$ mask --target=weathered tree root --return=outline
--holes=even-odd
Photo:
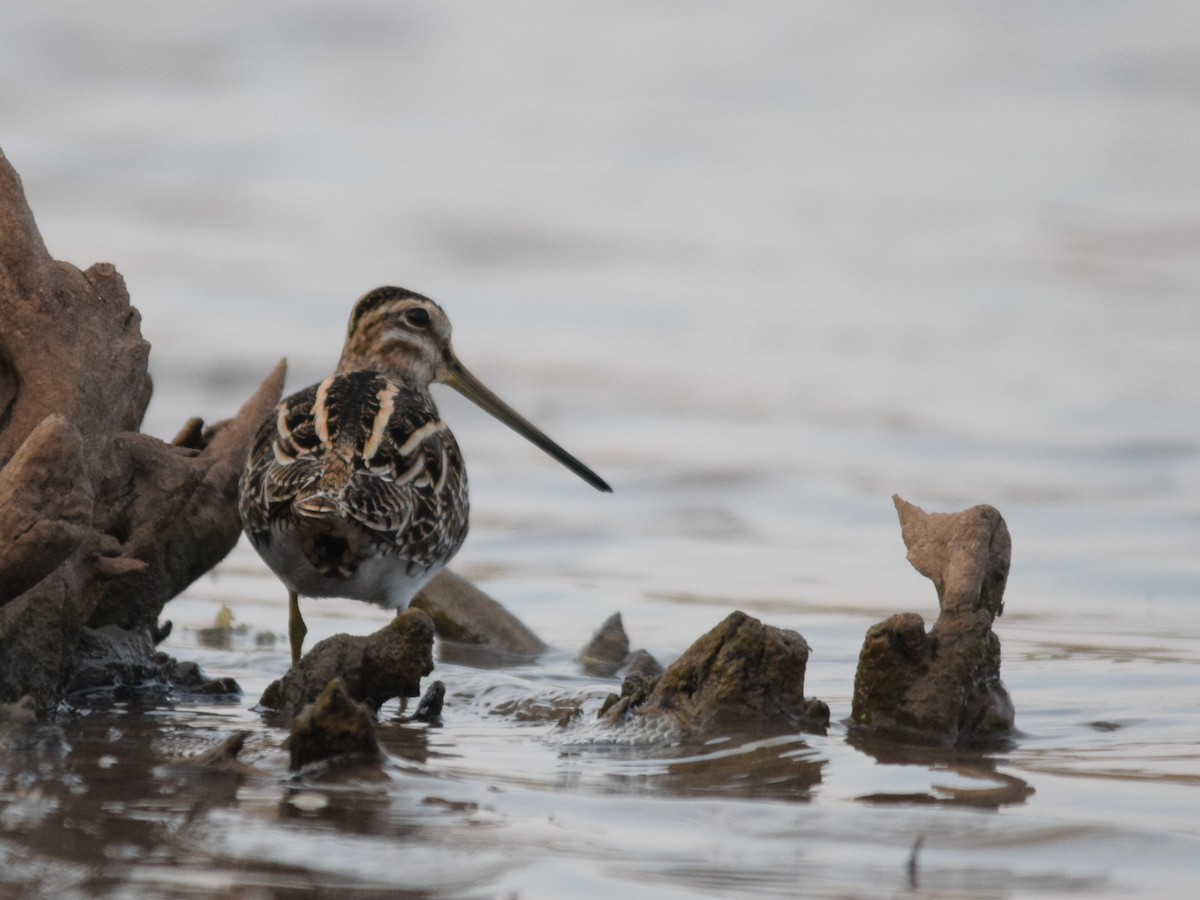
[[[191,427],[187,446],[174,445],[137,433],[152,392],[147,366],[149,344],[140,336],[140,318],[115,267],[104,262],[84,271],[51,258],[38,231],[17,175],[0,151],[0,702],[29,695],[40,710],[52,709],[80,666],[83,629],[113,625],[130,632],[153,634],[164,603],[228,554],[241,534],[235,500],[238,479],[252,436],[282,394],[284,369],[282,362],[232,420],[206,431]]]
[[[1003,612],[1003,595],[1011,560],[1011,539],[1001,514],[991,506],[981,505],[956,514],[930,514],[894,496],[911,565],[935,583],[941,613],[927,635],[922,618],[914,613],[897,614],[871,628],[867,633],[856,674],[851,719],[856,726],[902,738],[951,743],[1000,736],[1012,730],[1015,716],[1011,700],[1000,678],[1001,644],[992,629],[993,619]]]

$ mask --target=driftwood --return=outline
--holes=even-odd
[[[225,556],[240,535],[235,489],[251,437],[280,397],[284,374],[282,362],[232,420],[205,430],[193,420],[174,445],[137,433],[153,389],[147,367],[150,346],[140,333],[140,315],[131,304],[122,278],[111,264],[99,263],[84,271],[51,258],[38,231],[17,174],[0,151],[0,701],[13,701],[28,694],[43,711],[55,705],[79,665],[83,629],[113,626],[132,632],[154,633],[164,603]]]
[[[851,719],[859,728],[895,737],[951,743],[1002,736],[1012,730],[1015,715],[1011,700],[1000,678],[1001,649],[992,621],[1003,612],[1003,597],[1011,559],[1011,541],[1006,524],[997,509],[983,504],[955,514],[930,514],[896,496],[894,500],[911,565],[935,583],[941,612],[928,634],[919,614],[899,613],[869,629],[858,661]]]

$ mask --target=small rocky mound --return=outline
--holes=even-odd
[[[281,679],[268,686],[260,701],[261,707],[293,715],[317,699],[334,679],[339,679],[349,697],[376,712],[385,702],[394,697],[405,699],[419,696],[421,679],[433,670],[432,651],[435,627],[429,616],[417,609],[408,609],[397,615],[387,626],[368,636],[336,635],[318,643]]]
[[[927,634],[921,617],[914,613],[900,613],[872,627],[866,635],[856,675],[851,720],[856,726],[896,737],[951,743],[1001,736],[1012,729],[1015,717],[1012,701],[1000,678],[1001,649],[999,640],[992,630],[993,620],[1003,612],[1003,596],[1011,559],[1011,540],[1004,520],[995,508],[983,504],[956,514],[930,514],[894,496],[911,565],[935,583],[940,607],[939,618]]]
[[[611,724],[665,718],[689,735],[696,736],[755,729],[825,728],[830,718],[827,704],[804,696],[804,678],[810,648],[798,632],[770,626],[742,612],[734,612],[696,642],[659,677],[629,676],[623,685],[621,698],[611,698],[602,713]]]

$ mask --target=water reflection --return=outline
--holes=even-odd
[[[1023,803],[1036,792],[1034,788],[1017,776],[998,771],[999,760],[985,754],[1014,747],[1011,741],[996,742],[964,748],[932,744],[917,744],[892,741],[883,737],[851,731],[847,742],[872,757],[881,765],[925,768],[929,772],[931,783],[929,789],[917,791],[881,791],[855,797],[859,801],[876,804],[939,804],[994,809],[1004,806]]]
[[[815,758],[816,753],[801,740],[792,737],[780,740],[750,741],[740,744],[735,738],[713,750],[692,755],[670,762],[665,773],[654,781],[661,790],[679,796],[717,795],[780,800],[809,800],[814,787],[820,784],[827,761]]]

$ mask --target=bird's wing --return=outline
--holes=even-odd
[[[426,393],[399,383],[379,373],[365,371],[340,374],[285,399],[257,434],[242,480],[239,505],[244,525],[252,537],[267,530],[273,520],[338,516],[378,535],[381,543],[401,549],[416,568],[450,557],[465,537],[467,525],[466,478],[457,444]]]
[[[402,534],[406,552],[414,559],[434,557],[451,546],[455,551],[465,536],[467,515],[466,478],[457,444],[427,394],[393,383],[391,394],[382,396],[378,416],[386,416],[386,422],[378,418],[362,428],[364,439],[359,447],[358,464],[340,496],[345,513],[369,529]]]
[[[312,412],[317,386],[313,385],[284,399],[257,432],[239,483],[239,511],[245,528],[252,538],[268,530],[271,521],[285,509],[289,509],[295,498],[311,491],[322,477],[324,449],[315,434]]]

